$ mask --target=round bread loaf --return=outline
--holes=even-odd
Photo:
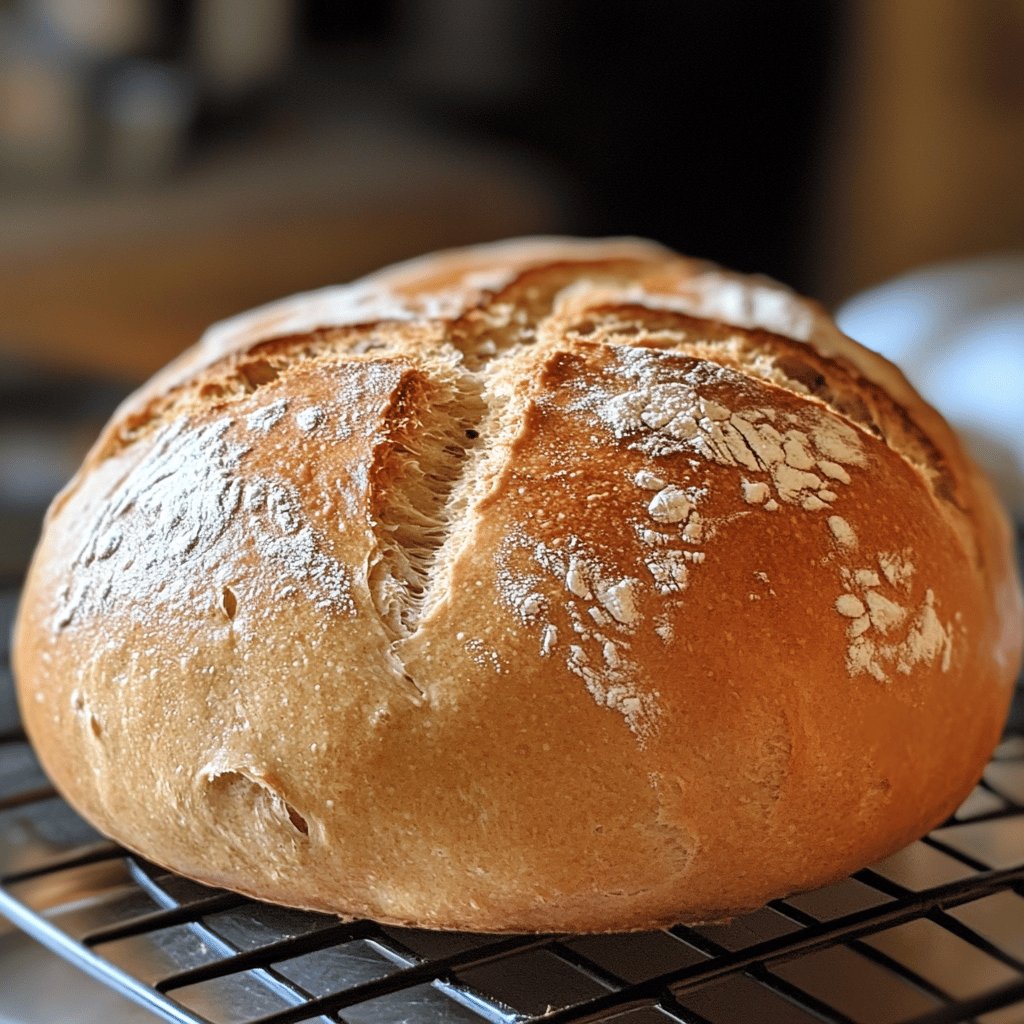
[[[1001,731],[1020,654],[1022,617],[1007,524],[990,490],[947,427],[890,364],[841,335],[819,307],[764,279],[739,277],[644,242],[530,239],[428,256],[343,287],[291,298],[213,327],[200,343],[123,405],[51,512],[28,580],[16,633],[16,670],[26,728],[57,787],[98,828],[149,859],[200,880],[286,904],[419,926],[494,931],[602,931],[719,919],[837,878],[891,852],[942,821],[970,791]]]

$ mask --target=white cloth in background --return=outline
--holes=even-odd
[[[955,426],[976,459],[985,467],[1018,520],[1024,522],[1024,254],[983,258],[933,266],[907,274],[852,298],[839,309],[836,319],[844,332],[898,364],[919,392]]]

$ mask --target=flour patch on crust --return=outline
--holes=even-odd
[[[866,674],[882,683],[893,681],[893,673],[908,675],[919,664],[932,665],[938,660],[943,673],[950,670],[953,646],[953,625],[942,622],[936,609],[936,596],[931,588],[926,589],[923,599],[917,603],[908,603],[909,590],[916,571],[907,551],[878,553],[877,568],[842,569],[840,575],[846,589],[835,601],[836,611],[850,622],[847,627],[848,644],[846,665],[851,677]]]
[[[61,631],[78,618],[93,618],[115,609],[146,620],[162,609],[171,614],[196,618],[204,612],[203,596],[237,583],[230,568],[236,546],[246,540],[253,550],[252,572],[242,588],[258,589],[260,602],[277,603],[301,590],[329,622],[332,615],[355,615],[350,570],[327,553],[324,538],[305,515],[303,500],[295,485],[282,477],[252,474],[246,462],[254,447],[246,435],[266,436],[282,421],[288,404],[280,400],[247,415],[243,428],[227,416],[199,426],[182,416],[160,429],[150,442],[145,456],[116,485],[71,563],[69,581],[60,592],[54,626]],[[239,515],[248,523],[243,535],[231,527]]]
[[[496,554],[500,598],[525,626],[537,627],[539,655],[560,659],[572,673],[580,677],[597,704],[619,712],[641,742],[654,734],[660,712],[655,691],[645,684],[630,654],[630,640],[642,621],[636,597],[642,584],[638,578],[619,576],[576,536],[568,535],[560,545],[536,540],[523,528],[506,538]],[[545,596],[555,590],[556,599]]]

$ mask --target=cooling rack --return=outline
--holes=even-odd
[[[613,936],[492,936],[418,931],[283,909],[205,887],[155,868],[95,833],[51,790],[17,724],[8,678],[0,678],[0,912],[49,947],[168,1020],[196,1024],[290,1024],[301,1021],[370,1024],[468,1024],[543,1020],[548,1024],[673,1024],[855,1024],[1024,1024],[1024,729],[1009,732],[979,785],[950,821],[901,852],[831,887],[775,903],[729,924]],[[0,595],[0,620],[9,616],[14,594]]]

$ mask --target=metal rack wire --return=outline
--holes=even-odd
[[[488,936],[400,929],[275,907],[198,885],[149,865],[93,832],[50,788],[0,694],[0,911],[43,943],[170,1020],[195,1024],[287,1024],[306,1020],[370,1024],[465,1024],[538,1020],[558,1024],[614,1020],[619,1024],[801,1024],[825,1021],[837,1024],[1022,1024],[1024,1020],[1024,733],[1006,737],[978,787],[952,820],[906,850],[829,888],[782,901],[725,925],[608,936]]]

